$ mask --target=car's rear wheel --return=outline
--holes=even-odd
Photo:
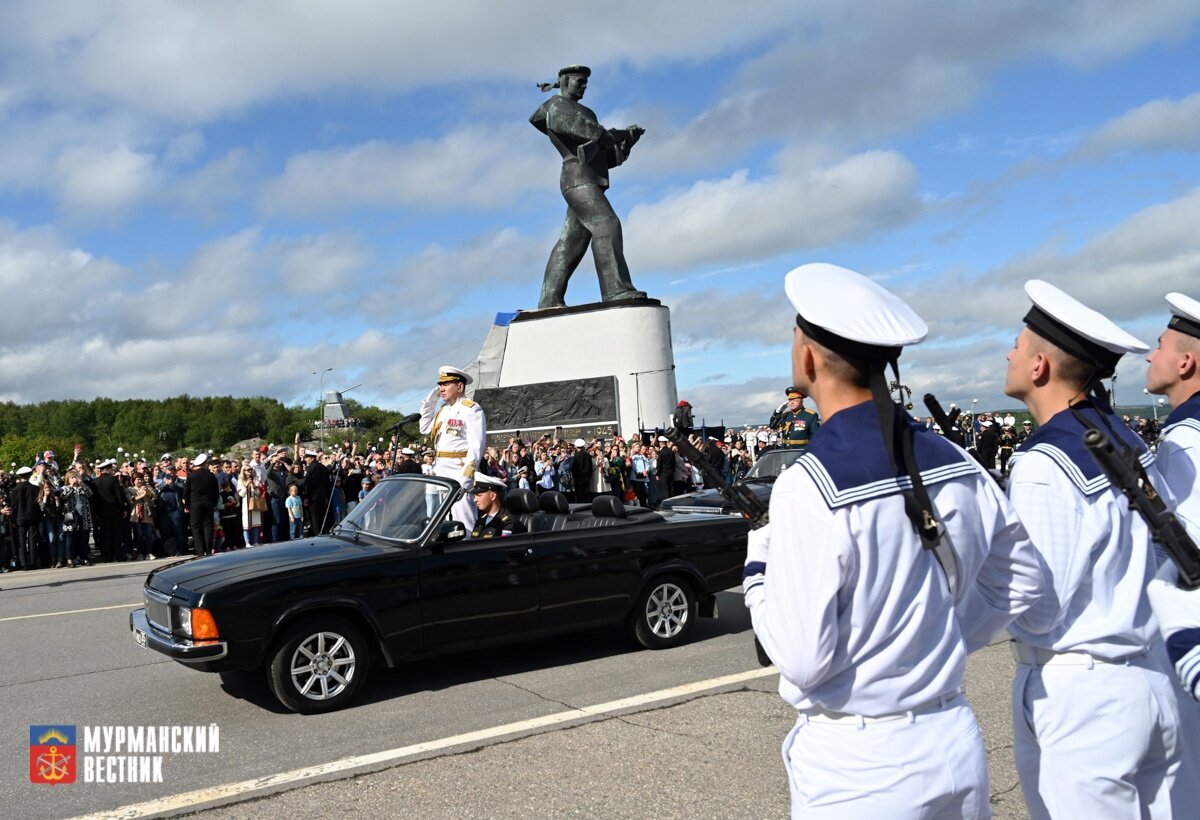
[[[669,648],[686,642],[698,616],[698,603],[691,584],[679,576],[663,576],[650,581],[639,596],[632,613],[634,638],[643,646],[652,649]]]
[[[280,638],[270,663],[268,677],[273,694],[287,709],[304,714],[333,711],[349,704],[361,689],[369,670],[369,650],[360,630],[344,618],[331,615],[309,617],[289,627]]]

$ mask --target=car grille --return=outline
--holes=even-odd
[[[159,592],[146,588],[144,592],[146,615],[148,622],[157,629],[167,633],[171,633],[171,624],[169,598]]]

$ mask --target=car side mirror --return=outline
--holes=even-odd
[[[466,539],[467,533],[465,526],[461,521],[444,521],[439,528],[436,540],[439,543],[456,543]]]

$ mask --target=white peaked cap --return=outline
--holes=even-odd
[[[1167,294],[1166,299],[1172,310],[1172,318],[1169,323],[1168,327],[1182,333],[1195,337],[1200,337],[1200,302],[1184,294],[1177,292]]]
[[[1105,316],[1083,304],[1054,285],[1036,278],[1025,283],[1025,290],[1037,310],[1031,312],[1024,319],[1033,331],[1080,359],[1115,366],[1115,359],[1126,353],[1146,353],[1150,347],[1122,329]],[[1047,326],[1043,319],[1047,316],[1060,327]],[[1065,338],[1061,335],[1064,329],[1068,332]]]
[[[785,277],[785,291],[789,300],[803,321],[852,343],[884,348],[896,348],[921,342],[929,334],[927,325],[906,302],[867,277],[851,270],[829,263],[809,263],[791,270]]]

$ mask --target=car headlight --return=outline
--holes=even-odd
[[[178,617],[180,629],[184,636],[188,637],[197,642],[215,641],[219,637],[214,618],[208,610],[201,608],[178,607]]]

